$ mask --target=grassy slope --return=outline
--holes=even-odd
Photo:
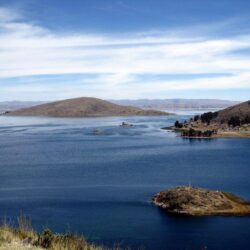
[[[247,116],[250,116],[250,101],[246,101],[246,102],[241,103],[237,105],[218,111],[218,116],[213,120],[220,122],[223,120],[228,121],[231,117],[235,116],[239,116],[242,120],[243,119]]]
[[[43,234],[39,234],[35,232],[31,229],[15,229],[5,225],[5,226],[0,227],[0,250],[40,250],[44,249],[57,250],[101,250],[104,248],[95,246],[89,244],[81,237],[73,235],[64,235],[50,234],[46,236]]]

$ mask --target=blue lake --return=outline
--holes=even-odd
[[[176,116],[160,117],[100,118],[76,119],[30,118],[0,117],[0,219],[6,218],[13,221],[21,213],[31,217],[34,227],[38,230],[48,227],[57,232],[75,232],[83,235],[91,242],[108,246],[119,245],[123,247],[154,249],[249,249],[250,229],[250,217],[186,217],[170,216],[150,203],[151,197],[159,191],[180,185],[189,185],[229,191],[250,200],[250,139],[231,139],[189,140],[178,137],[173,133],[160,130],[160,128],[171,124],[177,119],[188,119],[193,112]],[[123,120],[134,124],[133,128],[122,128],[118,126]],[[95,135],[92,129],[98,129],[101,134]]]

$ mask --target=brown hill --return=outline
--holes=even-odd
[[[11,112],[8,112],[7,115],[16,116],[37,116],[60,117],[91,117],[114,116],[157,116],[168,115],[168,113],[162,111],[152,110],[145,110],[138,108],[130,106],[123,106],[115,104],[110,102],[95,98],[85,97],[79,98],[71,99],[49,103],[40,105]]]
[[[233,117],[239,117],[240,120],[243,120],[250,116],[250,101],[247,101],[231,107],[229,107],[227,108],[217,112],[217,116],[212,120],[222,122],[227,122]]]

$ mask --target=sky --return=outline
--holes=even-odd
[[[181,98],[212,98],[245,101],[250,99],[250,1],[242,0],[115,0],[0,0],[0,101],[18,100],[23,101],[48,101],[85,96],[89,96],[107,99],[137,99],[146,98],[150,99]]]

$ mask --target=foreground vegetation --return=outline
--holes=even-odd
[[[17,249],[24,250],[28,249],[35,250],[49,249],[54,250],[93,250],[102,249],[101,247],[97,247],[90,245],[81,237],[73,235],[58,235],[53,233],[48,229],[45,230],[40,234],[33,231],[28,231],[19,229],[15,229],[7,226],[2,226],[0,229],[0,250],[13,250]]]
[[[30,221],[24,216],[19,216],[18,221],[19,227],[17,228],[12,227],[5,222],[0,228],[0,250],[42,250],[46,249],[53,250],[103,250],[108,248],[103,247],[99,246],[95,246],[86,242],[84,238],[80,236],[71,234],[66,234],[62,235],[53,233],[50,229],[46,229],[41,233],[36,232],[32,229]],[[111,248],[115,250],[121,249],[118,247]]]

